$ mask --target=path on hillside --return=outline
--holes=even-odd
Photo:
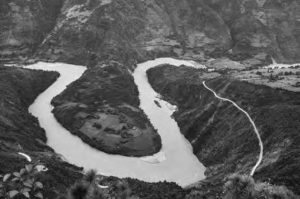
[[[258,140],[259,141],[260,151],[259,157],[255,165],[252,169],[250,174],[252,177],[257,168],[261,163],[263,156],[263,143],[261,139],[260,135],[256,126],[254,122],[248,113],[249,112],[247,112],[239,106],[233,101],[229,99],[221,97],[213,90],[206,85],[204,80],[203,83],[204,87],[213,93],[215,97],[221,100],[226,101],[231,103],[237,108],[245,114],[248,118],[252,125]]]

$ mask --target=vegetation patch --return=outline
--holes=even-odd
[[[53,112],[58,121],[72,133],[78,136],[84,141],[90,145],[104,152],[129,156],[144,156],[151,155],[159,151],[161,147],[161,142],[160,137],[144,113],[139,107],[138,90],[131,75],[124,65],[114,61],[100,64],[84,73],[82,77],[73,83],[62,93],[58,96],[54,98],[52,102],[55,107]]]

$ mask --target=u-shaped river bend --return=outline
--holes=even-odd
[[[57,153],[61,154],[71,163],[85,168],[85,170],[91,169],[95,169],[101,174],[111,176],[136,178],[142,180],[150,182],[165,181],[163,180],[175,182],[182,186],[186,186],[205,178],[204,174],[205,168],[199,161],[193,153],[191,145],[180,132],[179,128],[176,122],[170,117],[174,111],[170,109],[170,104],[157,98],[158,94],[153,90],[147,79],[146,70],[153,67],[163,64],[170,64],[176,66],[182,65],[193,66],[195,65],[188,61],[182,61],[169,58],[161,58],[139,64],[133,74],[135,82],[138,88],[140,95],[140,106],[149,118],[154,127],[157,129],[162,139],[162,147],[161,151],[153,156],[138,158],[107,154],[91,147],[69,132],[58,123],[51,112],[53,108],[50,103],[53,97],[60,93],[72,82],[78,79],[86,69],[86,67],[60,63],[45,63],[41,62],[25,67],[32,69],[37,69],[60,72],[60,76],[57,81],[41,94],[29,108],[29,112],[38,118],[41,126],[45,129],[48,140],[47,144],[53,148]],[[154,100],[160,101],[161,107],[160,109],[154,102]]]

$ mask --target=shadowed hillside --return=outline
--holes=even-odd
[[[221,101],[215,98],[213,94],[203,87],[202,81],[206,80],[209,87],[213,89],[221,96],[233,100],[248,112],[255,122],[263,141],[264,147],[264,154],[262,163],[258,168],[254,176],[257,179],[281,185],[285,185],[297,193],[299,189],[299,162],[296,155],[299,151],[298,143],[299,139],[299,133],[300,97],[299,93],[276,89],[265,86],[251,84],[246,82],[235,80],[233,76],[228,75],[219,77],[209,80],[211,77],[204,71],[182,67],[162,66],[148,70],[149,81],[155,90],[168,100],[178,106],[178,111],[174,112],[174,117],[178,123],[181,131],[191,143],[195,153],[198,158],[207,168],[206,173],[207,177],[206,181],[221,181],[226,176],[231,173],[244,173],[248,174],[257,161],[259,150],[258,142],[251,125],[246,116],[230,103]]]

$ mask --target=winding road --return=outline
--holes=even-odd
[[[249,112],[247,112],[239,106],[233,101],[229,99],[221,97],[213,90],[206,85],[205,81],[202,82],[204,87],[213,93],[215,97],[223,101],[226,101],[232,103],[232,104],[246,115],[252,125],[256,135],[259,142],[260,150],[259,157],[255,165],[252,169],[250,175],[253,176],[258,166],[261,164],[263,156],[263,143],[261,139],[260,135],[256,126],[254,122],[248,113]]]

